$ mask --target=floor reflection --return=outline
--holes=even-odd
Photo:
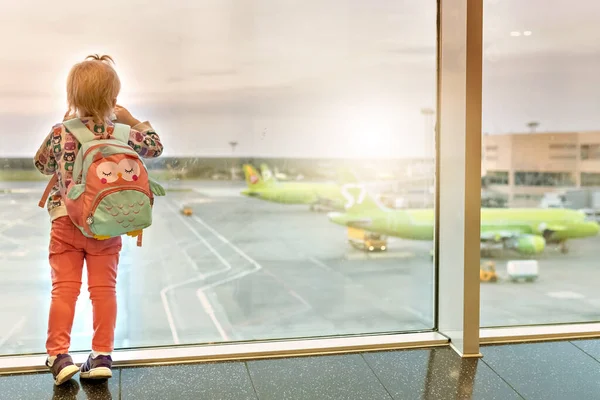
[[[480,359],[472,358],[465,359],[460,357],[455,353],[446,349],[435,349],[430,352],[428,362],[428,368],[425,383],[424,399],[454,398],[455,399],[469,399],[473,398],[473,388],[478,366]]]
[[[112,400],[113,398],[109,387],[108,380],[94,381],[84,381],[78,382],[74,379],[71,380],[59,386],[53,386],[53,400],[66,400],[77,399],[80,389],[84,392],[87,400]]]

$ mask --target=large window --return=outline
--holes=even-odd
[[[581,173],[581,186],[596,186],[600,187],[600,172],[594,173],[587,173],[583,172],[585,173]]]
[[[509,181],[509,175],[508,171],[487,171],[485,178],[484,176],[485,184],[488,185],[508,185]]]
[[[582,144],[581,147],[581,159],[584,160],[600,160],[600,144]]]
[[[567,0],[548,1],[506,1],[484,1],[484,38],[483,131],[493,133],[527,132],[527,148],[515,146],[507,156],[514,171],[514,187],[507,188],[515,208],[500,210],[482,209],[482,269],[488,269],[493,262],[496,275],[482,273],[481,296],[481,325],[486,327],[599,321],[600,317],[598,310],[599,299],[596,281],[599,276],[597,248],[600,244],[594,209],[600,207],[593,190],[582,190],[576,185],[591,186],[599,184],[600,169],[595,171],[586,163],[584,173],[580,170],[579,153],[583,161],[600,159],[600,146],[585,138],[600,128],[600,114],[594,111],[599,105],[600,67],[599,42],[589,39],[600,35],[600,27],[592,16],[600,13],[600,3],[592,0],[579,1],[576,8]],[[555,141],[550,143],[543,132],[553,132]],[[497,281],[489,280],[489,276],[497,276]]]
[[[227,2],[211,1],[132,4],[108,0],[87,9],[77,2],[14,2],[4,11],[0,32],[7,40],[0,71],[0,127],[3,133],[0,161],[0,288],[4,300],[0,310],[0,354],[44,352],[51,284],[48,257],[49,217],[37,204],[47,181],[35,171],[31,158],[54,123],[63,119],[65,77],[70,66],[92,52],[113,55],[124,86],[118,100],[140,119],[149,119],[164,141],[165,157],[148,163],[151,173],[167,187],[168,196],[156,200],[153,226],[146,231],[142,249],[125,237],[117,286],[119,302],[116,348],[426,330],[434,328],[434,270],[429,251],[433,248],[433,168],[418,168],[433,165],[436,94],[436,2],[346,1],[277,1]],[[93,329],[85,275],[73,329],[73,350],[89,349]],[[376,199],[384,195],[400,208],[389,213]]]
[[[515,186],[556,186],[560,187],[565,186],[573,186],[575,183],[571,173],[567,172],[548,172],[526,171],[528,172],[518,171],[515,174]]]

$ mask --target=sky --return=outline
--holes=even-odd
[[[216,156],[233,154],[229,142],[237,141],[236,155],[286,157],[411,157],[424,155],[434,133],[420,110],[436,106],[435,79],[436,1],[420,0],[180,0],[151,2],[106,0],[89,6],[72,0],[0,2],[0,157],[30,157],[66,109],[65,79],[70,67],[92,52],[114,56],[123,87],[118,102],[129,108],[138,119],[149,120],[163,139],[166,156]],[[593,17],[600,14],[600,1],[579,0],[574,8],[565,0],[485,0],[483,131],[489,134],[526,131],[525,123],[539,120],[541,131],[600,130],[600,26]]]

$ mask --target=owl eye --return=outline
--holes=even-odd
[[[139,177],[140,173],[140,167],[137,161],[134,159],[127,158],[122,160],[121,161],[118,166],[121,173],[122,180],[131,181],[137,181]]]
[[[101,180],[101,182],[105,184],[115,182],[117,178],[118,165],[116,163],[108,161],[100,163],[96,168],[96,173],[97,177]]]

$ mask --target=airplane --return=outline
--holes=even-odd
[[[346,201],[341,192],[339,184],[335,183],[284,182],[278,182],[269,171],[261,176],[252,165],[246,164],[243,167],[248,188],[244,190],[240,193],[243,195],[277,203],[288,204],[305,204],[310,205],[310,209],[314,211],[317,207],[321,206],[336,210],[343,210]],[[354,181],[354,177],[346,174],[342,173],[341,178],[344,183]]]
[[[261,171],[260,171],[264,181],[267,182],[270,180],[277,181],[289,181],[290,177],[286,174],[278,171],[278,170],[279,169],[275,168],[274,174],[266,163],[262,163],[260,167]]]
[[[585,214],[576,210],[531,208],[527,209],[493,208],[481,208],[481,238],[482,250],[486,251],[489,246],[499,245],[503,249],[513,250],[521,254],[530,256],[542,253],[547,243],[559,244],[563,253],[568,252],[566,240],[596,236],[599,231],[599,224],[586,218]],[[328,216],[331,222],[344,226],[362,229],[369,232],[412,240],[433,240],[434,230],[434,211],[430,209],[387,209],[369,194],[361,184],[347,184],[342,187],[342,194],[347,200],[345,212],[330,212]]]

